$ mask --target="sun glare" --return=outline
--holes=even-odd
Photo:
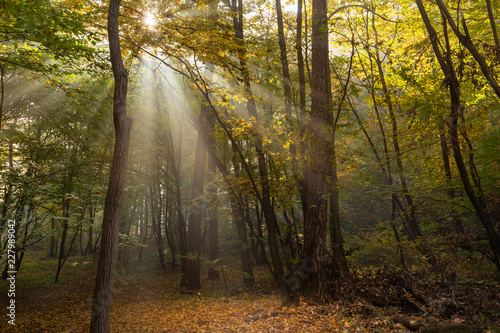
[[[147,27],[152,28],[156,25],[156,19],[153,13],[147,13],[144,17],[144,23]]]

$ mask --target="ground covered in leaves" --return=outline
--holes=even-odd
[[[371,296],[381,292],[375,283],[359,282],[360,288],[367,288],[365,298],[338,299],[327,305],[316,305],[303,303],[298,307],[280,308],[279,298],[276,294],[274,285],[265,270],[257,271],[257,285],[251,289],[241,287],[239,273],[227,269],[226,280],[212,282],[205,279],[203,290],[192,293],[179,290],[179,269],[170,269],[164,273],[158,271],[155,265],[150,263],[140,263],[131,268],[118,268],[115,279],[112,308],[112,332],[401,332],[416,330],[423,332],[496,332],[494,325],[487,329],[467,322],[466,316],[452,315],[439,318],[431,316],[432,309],[428,309],[414,292],[408,291],[407,295],[398,300],[409,298],[406,305],[402,303],[391,305],[390,291],[378,298],[379,305],[373,305],[378,300],[369,300]],[[0,322],[0,332],[88,332],[95,270],[95,264],[92,257],[73,257],[67,261],[61,281],[53,284],[53,261],[41,259],[27,265],[16,279],[16,326],[9,325],[5,314]],[[0,295],[1,308],[5,309],[9,301],[6,291]],[[405,306],[410,308],[410,314],[400,314]],[[6,281],[1,281],[1,290],[6,290]],[[500,295],[486,295],[495,301]],[[397,287],[397,281],[386,281]]]

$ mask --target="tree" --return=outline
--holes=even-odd
[[[455,161],[465,191],[474,209],[486,232],[491,247],[495,255],[495,263],[500,270],[499,256],[500,258],[500,237],[494,226],[490,217],[487,211],[487,205],[481,196],[477,195],[470,181],[466,165],[463,158],[459,135],[459,126],[460,114],[463,106],[462,105],[460,93],[460,83],[453,65],[451,61],[450,47],[447,34],[445,36],[447,52],[444,56],[438,44],[438,36],[432,24],[421,0],[415,0],[432,43],[433,50],[442,71],[445,77],[446,83],[449,88],[451,107],[451,111],[449,117],[448,128]]]
[[[185,287],[189,289],[201,289],[200,277],[201,269],[201,232],[204,185],[205,180],[206,156],[205,139],[200,131],[197,137],[195,152],[195,156],[191,196],[191,205],[189,219],[187,246],[188,257],[186,267],[186,276],[183,278]],[[208,114],[210,110],[205,100],[202,100],[199,116],[198,124],[205,127],[209,119]]]
[[[332,167],[331,160],[333,145],[331,133],[333,122],[331,103],[332,99],[331,94],[329,63],[327,0],[313,0],[312,7],[312,36],[311,101],[311,110],[308,128],[310,139],[307,166],[307,212],[304,224],[305,248],[305,260],[309,261],[310,279],[304,288],[305,295],[308,299],[322,302],[326,301],[327,267],[327,255],[326,234],[328,218],[328,202],[330,181],[328,175]]]
[[[85,66],[87,72],[93,71],[92,67],[97,68],[101,66],[101,53],[94,47],[100,39],[96,32],[87,29],[85,17],[87,8],[82,5],[78,5],[80,10],[76,10],[66,3],[45,0],[25,1],[15,1],[9,0],[2,3],[0,17],[3,23],[0,29],[0,35],[2,42],[2,48],[0,52],[0,130],[5,119],[5,107],[4,103],[5,93],[5,79],[12,70],[21,68],[28,71],[42,76],[50,83],[66,91],[67,87],[61,79],[65,73],[75,74],[82,73]]]
[[[446,6],[442,0],[437,0],[436,2],[442,14],[446,19],[451,29],[458,39],[461,44],[466,47],[477,63],[479,65],[484,77],[492,88],[499,99],[500,97],[500,86],[491,69],[491,66],[487,64],[485,58],[477,49],[472,39],[463,13],[459,4],[460,19],[462,24],[463,34],[459,29],[459,28],[453,19]],[[488,16],[490,21],[495,42],[495,45],[498,49],[499,43],[495,25],[493,23],[494,21],[491,6],[488,0],[487,4]],[[498,50],[495,51],[495,56],[498,57]]]
[[[105,200],[101,246],[97,273],[92,305],[92,312],[90,328],[90,332],[110,332],[110,307],[113,275],[117,257],[120,214],[124,198],[124,187],[129,145],[130,131],[132,120],[127,117],[127,111],[126,107],[128,76],[122,60],[120,42],[118,18],[121,0],[110,0],[108,15],[108,29],[110,56],[115,83],[113,102],[113,116],[116,135],[112,164],[110,172],[109,184]]]

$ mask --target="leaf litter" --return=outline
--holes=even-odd
[[[251,288],[242,288],[238,274],[228,277],[227,284],[232,287],[228,293],[224,290],[222,281],[214,282],[203,280],[204,288],[198,292],[184,291],[179,289],[179,269],[170,270],[166,273],[157,272],[149,266],[140,271],[129,274],[124,272],[117,274],[114,281],[111,314],[111,332],[180,332],[313,332],[397,332],[402,333],[414,331],[423,332],[442,332],[442,326],[433,331],[433,318],[423,315],[399,316],[396,309],[388,310],[373,306],[364,300],[357,301],[342,299],[323,305],[307,304],[302,299],[300,307],[280,307],[280,301],[275,291],[273,282],[267,274],[261,272],[255,286]],[[8,325],[6,320],[0,321],[0,332],[38,333],[47,332],[88,332],[89,328],[95,268],[82,274],[70,275],[64,283],[39,285],[23,290],[16,297],[16,326]],[[459,318],[453,318],[449,321],[459,328],[463,321]],[[473,330],[467,325],[465,330],[459,332],[487,332],[482,330]],[[1,304],[6,304],[5,295],[0,295]]]

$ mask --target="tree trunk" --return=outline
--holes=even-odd
[[[131,119],[127,118],[127,110],[126,106],[128,75],[122,61],[120,43],[118,19],[121,0],[110,0],[108,15],[108,29],[110,56],[115,82],[113,102],[113,116],[116,135],[113,158],[110,173],[109,183],[104,206],[101,246],[93,298],[90,332],[95,333],[108,333],[110,329],[110,307],[113,275],[116,262],[119,236],[118,231],[120,214],[124,198],[124,188],[129,146],[130,130],[132,123]]]
[[[337,173],[335,148],[334,146],[332,157],[332,167],[330,170],[330,174],[332,185],[330,190],[329,203],[330,217],[329,215],[330,229],[330,235],[332,251],[332,278],[339,280],[344,276],[348,275],[349,272],[345,256],[343,240],[341,228],[340,213],[339,197],[338,178]],[[335,144],[335,138],[332,139],[332,144]]]
[[[228,171],[225,163],[220,160],[215,149],[215,143],[214,139],[203,126],[199,126],[199,130],[202,132],[204,137],[208,139],[209,144],[206,146],[208,153],[218,169],[227,185],[231,201],[231,205],[234,216],[234,220],[236,224],[239,239],[241,243],[241,248],[240,252],[242,260],[242,267],[244,275],[244,283],[250,285],[254,283],[254,277],[248,247],[248,239],[247,239],[245,222],[247,218],[242,205],[242,199],[234,190],[231,183],[231,176]],[[210,99],[208,93],[204,90],[204,98],[209,104],[212,111],[212,114],[217,120],[231,140],[234,150],[238,150],[234,141],[223,121],[221,120],[213,106],[210,103]],[[239,167],[235,166],[235,177],[238,177],[237,172]]]
[[[454,203],[453,202],[456,197],[455,191],[452,186],[452,177],[449,153],[448,140],[446,134],[444,122],[440,120],[439,127],[439,133],[441,149],[441,153],[443,161],[443,165],[446,179],[447,187],[447,194],[451,201],[451,213],[454,227],[456,232],[462,234],[465,232],[464,226],[464,222],[460,218],[453,207]]]
[[[282,11],[281,0],[276,0],[277,23],[278,27],[278,37],[280,52],[280,56],[282,68],[283,81],[285,102],[285,117],[291,119],[291,103],[292,99],[291,82],[288,63],[287,55],[286,42],[284,33],[283,18]],[[292,122],[289,120],[290,124]]]
[[[182,274],[180,286],[184,284],[183,279],[185,279],[187,258],[187,233],[185,220],[183,211],[182,210],[182,201],[180,183],[180,179],[176,178],[176,192],[177,204],[176,202],[177,218],[178,218],[176,227],[178,231],[179,235],[179,244],[181,259],[181,270]]]
[[[245,207],[244,209],[242,199],[235,196],[231,196],[231,206],[233,214],[233,218],[237,231],[238,236],[240,243],[240,253],[242,264],[242,268],[244,275],[243,279],[245,285],[252,285],[255,283],[249,247],[245,219],[246,221]],[[240,172],[240,167],[235,153],[234,152],[232,160],[235,176],[238,179]],[[232,144],[233,152],[236,150],[235,144]]]
[[[5,63],[0,63],[0,131],[2,128],[2,123],[4,110],[5,90],[5,82],[4,78],[6,65]]]
[[[194,171],[192,183],[191,204],[189,219],[187,246],[188,254],[186,265],[186,277],[184,281],[184,286],[188,289],[201,289],[200,275],[201,269],[201,230],[202,218],[204,183],[205,177],[206,155],[205,139],[200,131],[197,136],[194,167]],[[209,107],[203,99],[202,102],[199,117],[199,124],[206,127],[207,115],[210,112]]]
[[[495,47],[495,56],[499,61],[500,59],[500,42],[497,31],[496,24],[491,4],[491,0],[486,0],[486,4],[488,13],[488,16],[493,35],[494,39]]]
[[[93,235],[95,219],[96,209],[94,206],[91,206],[90,211],[89,210],[91,224],[90,224],[88,232],[88,240],[85,252],[86,254],[90,254],[94,253],[93,242]]]
[[[55,257],[57,253],[56,246],[57,248],[57,243],[56,238],[54,234],[52,234],[50,238],[50,247],[49,256],[51,257]],[[53,217],[51,220],[51,229],[53,233],[55,230],[55,220]]]
[[[245,222],[243,217],[244,215],[243,209],[233,196],[231,198],[231,204],[233,212],[233,217],[235,225],[237,230],[238,238],[240,242],[240,250],[239,250],[242,263],[243,279],[245,285],[250,286],[254,284],[255,282],[252,265],[248,242],[248,240]]]
[[[301,111],[305,111],[306,99],[306,87],[304,65],[304,59],[302,49],[302,10],[303,6],[302,0],[298,0],[297,3],[298,8],[297,9],[296,28],[297,32],[296,41],[297,63],[299,79],[299,106]]]
[[[70,194],[72,186],[73,174],[72,166],[71,165],[66,185],[64,187],[62,203],[64,223],[63,221],[63,229],[60,248],[59,252],[59,256],[57,270],[55,277],[55,282],[58,282],[59,275],[65,260],[64,259],[66,255],[65,248],[65,244],[67,236],[69,225],[69,218],[70,200],[68,195]]]
[[[165,210],[164,214],[165,216],[165,235],[169,249],[170,249],[172,259],[172,263],[171,267],[174,268],[177,266],[176,258],[176,254],[175,254],[177,249],[175,243],[175,238],[174,231],[170,232],[172,228],[170,228],[171,223],[169,223],[169,218],[171,215],[169,196],[170,196],[169,190],[169,186],[165,186]]]
[[[12,201],[13,186],[12,182],[8,182],[4,187],[4,199],[2,204],[0,226],[0,234],[4,231],[8,220],[8,216],[9,207],[13,200]],[[13,171],[14,164],[13,153],[13,141],[9,139],[8,146],[9,144],[8,153],[8,159],[9,173]]]
[[[326,228],[328,220],[328,208],[329,184],[327,176],[331,167],[331,151],[332,147],[330,126],[333,122],[330,109],[331,99],[330,74],[329,73],[327,0],[312,0],[312,56],[311,91],[312,102],[311,107],[311,118],[309,122],[309,129],[311,138],[307,171],[307,200],[308,208],[306,218],[304,222],[305,250],[305,265],[310,276],[303,290],[307,300],[323,302],[326,300],[327,264]]]
[[[306,103],[306,85],[304,65],[304,58],[302,50],[302,14],[303,4],[302,0],[297,0],[297,15],[296,28],[297,32],[296,41],[297,65],[299,80],[299,102],[300,116],[304,115]],[[298,190],[300,195],[304,221],[306,218],[308,206],[307,201],[307,176],[305,169],[303,177],[299,177],[298,184]],[[295,159],[296,151],[295,153],[296,147],[290,145],[292,157]],[[295,163],[291,166],[296,169]],[[304,134],[301,128],[301,136]],[[307,24],[307,15],[306,17],[306,26]],[[307,48],[307,42],[306,44],[306,50]],[[307,29],[306,34],[307,36]]]
[[[219,257],[218,240],[218,229],[217,206],[217,195],[216,172],[216,166],[212,159],[209,159],[208,164],[207,184],[209,184],[208,193],[208,213],[209,235],[209,260],[212,262],[216,261]],[[212,263],[209,268],[208,275],[209,280],[219,280],[219,272]]]
[[[164,252],[162,235],[161,228],[161,206],[159,207],[158,202],[161,202],[161,192],[156,193],[155,189],[158,184],[157,179],[152,179],[150,183],[150,195],[151,213],[152,227],[153,235],[155,239],[156,247],[158,254],[159,263],[162,271],[166,271],[166,266],[164,256]],[[156,194],[158,194],[158,199],[155,198]],[[156,184],[153,182],[156,181]]]

